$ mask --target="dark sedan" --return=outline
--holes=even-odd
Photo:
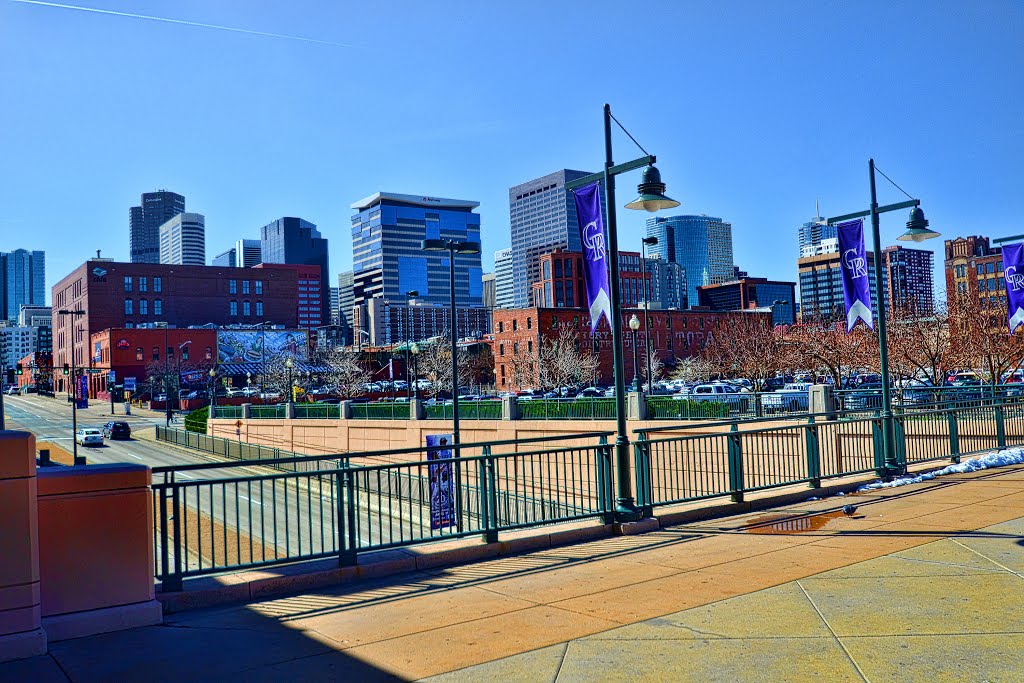
[[[102,427],[102,433],[105,438],[113,440],[118,439],[131,439],[131,428],[127,422],[119,421],[109,421]]]

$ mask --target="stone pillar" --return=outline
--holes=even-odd
[[[519,420],[520,418],[518,401],[516,396],[504,396],[500,399],[502,400],[502,420]]]
[[[242,419],[251,419],[251,411],[252,403],[245,403],[241,405],[242,409]]]
[[[835,419],[836,411],[833,388],[827,385],[814,385],[809,388],[808,401],[808,409],[811,414],[824,414],[828,420]]]
[[[286,404],[285,418],[291,420],[295,420],[295,403],[289,400]]]
[[[409,406],[410,404],[410,420],[425,420],[425,407],[422,399],[417,398],[415,399],[410,399]]]
[[[0,612],[0,661],[24,658],[47,653],[47,637],[41,626],[39,557],[35,440],[33,434],[17,431],[0,431],[0,545]]]
[[[642,391],[638,392],[631,392],[627,394],[627,418],[631,420],[647,420],[647,412],[646,393]]]
[[[209,408],[208,413],[208,419],[216,419],[216,408],[215,404],[211,402],[208,407]]]
[[[348,400],[340,402],[339,409],[340,407],[339,414],[340,419],[346,419],[344,420],[352,419],[352,401]]]

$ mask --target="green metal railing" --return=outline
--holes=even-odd
[[[282,403],[273,405],[254,405],[250,407],[250,416],[254,419],[284,419],[286,416],[286,404]]]
[[[296,419],[336,419],[340,418],[341,405],[333,404],[310,404],[296,403],[294,406],[294,415]]]
[[[502,402],[495,400],[484,400],[480,401],[459,401],[459,408],[460,419],[498,420],[502,419]],[[453,420],[453,406],[451,402],[442,403],[424,405],[425,418],[433,420]]]
[[[222,406],[218,405],[214,407],[214,413],[215,419],[239,419],[243,417],[244,412],[242,406]]]
[[[647,398],[648,415],[649,419],[700,419],[727,418],[734,412],[728,404],[717,402],[682,399],[660,396],[652,396]]]
[[[402,419],[406,420],[410,419],[410,403],[406,402],[381,402],[377,403],[355,403],[351,405],[351,417],[354,419]]]
[[[153,468],[156,572],[164,590],[179,590],[185,577],[334,556],[345,564],[353,564],[361,552],[476,535],[495,541],[499,531],[592,518],[610,522],[613,514],[612,447],[606,443],[609,433],[598,432],[567,437],[550,437],[459,446],[460,457],[449,460],[433,460],[428,449],[420,448],[319,457],[315,456]],[[294,471],[252,474],[252,467],[293,467]],[[438,504],[440,491],[450,492],[449,503]],[[439,489],[441,481],[451,481],[451,488]]]
[[[520,419],[558,420],[567,419],[611,420],[615,418],[615,398],[567,398],[565,399],[542,399],[522,401],[518,401]]]

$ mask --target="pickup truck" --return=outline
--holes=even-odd
[[[762,395],[762,409],[767,413],[794,412],[804,411],[808,410],[810,383],[789,383],[779,390]]]
[[[748,412],[753,399],[752,395],[731,384],[700,384],[692,387],[687,393],[676,394],[672,397],[676,400],[707,401],[727,404],[732,412]]]

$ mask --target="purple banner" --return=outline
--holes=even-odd
[[[430,513],[432,530],[456,526],[455,503],[455,495],[453,477],[453,465],[451,461],[453,454],[451,446],[452,437],[449,433],[438,435],[426,435],[426,444],[428,448],[427,461],[446,461],[428,465],[428,473],[430,493]]]
[[[870,290],[870,280],[863,235],[863,221],[859,219],[840,224],[837,227],[847,328],[848,334],[855,326],[858,319],[863,320],[869,329],[874,329]]]
[[[89,379],[88,375],[84,374],[77,378],[76,385],[76,401],[78,409],[88,409],[89,384]]]
[[[1024,321],[1024,243],[1002,244],[1002,252],[1008,307],[1008,314],[1009,330],[1012,335]]]
[[[606,236],[602,215],[599,183],[595,182],[575,190],[575,199],[583,253],[583,267],[587,293],[587,304],[590,311],[592,331],[596,329],[602,314],[611,326],[611,306],[608,253]]]

